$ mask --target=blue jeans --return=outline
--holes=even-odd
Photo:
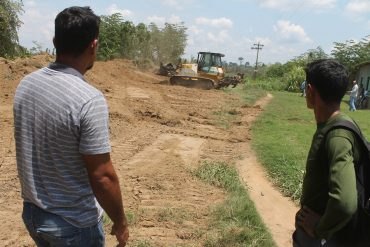
[[[24,202],[22,218],[30,235],[33,239],[38,247],[63,247],[67,246],[80,247],[104,247],[105,240],[102,221],[93,226],[84,228],[79,228],[72,225],[59,216],[45,211],[31,203]]]
[[[349,110],[352,111],[356,111],[355,103],[356,99],[356,97],[351,96],[350,99],[349,103],[350,107]]]
[[[338,239],[338,237],[333,238],[329,240],[319,239],[313,238],[306,233],[305,231],[300,228],[296,228],[296,229],[292,236],[293,242],[293,247],[358,247],[362,247],[369,246],[368,243],[369,242],[350,243],[347,240],[345,244],[343,240],[344,239]]]
[[[292,237],[293,239],[293,247],[324,247],[326,246],[326,242],[325,240],[315,239],[311,237],[307,234],[301,229],[300,228],[296,228],[295,232],[294,232]]]

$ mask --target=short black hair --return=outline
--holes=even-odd
[[[320,96],[323,101],[329,103],[331,102],[336,103],[340,103],[347,90],[349,82],[349,77],[348,72],[344,65],[333,59],[321,59],[312,62],[308,64],[305,70],[306,72],[306,80],[308,84],[312,84],[317,90]]]
[[[88,46],[93,40],[98,38],[99,32],[100,18],[94,14],[90,7],[81,7],[73,6],[65,9],[56,16],[55,23],[55,32],[54,43],[56,50],[57,55],[60,54],[69,54],[77,56],[83,53]]]

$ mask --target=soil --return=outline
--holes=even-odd
[[[94,68],[86,74],[87,80],[103,92],[109,104],[112,152],[112,159],[120,180],[125,208],[131,221],[129,246],[135,246],[139,243],[148,243],[152,246],[202,246],[202,241],[209,232],[210,210],[225,199],[225,192],[202,182],[194,177],[191,172],[204,161],[222,161],[232,164],[236,164],[241,178],[245,183],[260,215],[271,232],[278,246],[289,246],[293,225],[294,213],[298,210],[294,204],[282,196],[269,182],[250,145],[250,126],[272,96],[263,98],[253,106],[243,105],[237,95],[218,90],[204,90],[168,85],[168,78],[157,75],[152,71],[141,71],[129,60],[114,60],[105,62],[96,62]],[[0,124],[1,128],[0,149],[0,246],[35,246],[28,234],[21,220],[22,202],[17,174],[13,133],[12,103],[15,90],[21,78],[25,75],[48,64],[54,59],[46,54],[12,61],[0,59]],[[236,117],[229,126],[224,126],[220,119],[225,111]],[[109,233],[107,228],[107,246],[115,246],[115,239]]]

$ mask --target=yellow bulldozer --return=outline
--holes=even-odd
[[[169,65],[163,66],[161,63],[161,69],[170,76],[169,80],[171,85],[178,85],[188,87],[204,89],[217,89],[231,85],[236,86],[243,78],[243,74],[238,74],[237,76],[229,77],[225,77],[225,73],[222,62],[221,58],[225,55],[220,53],[206,52],[198,52],[197,63],[182,64],[178,65],[176,69]]]

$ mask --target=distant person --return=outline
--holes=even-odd
[[[301,84],[300,88],[302,92],[301,97],[306,97],[306,80],[304,80]]]
[[[120,246],[125,246],[129,236],[127,221],[124,212],[119,182],[110,157],[109,122],[107,103],[102,93],[87,82],[83,76],[93,65],[96,58],[100,19],[89,7],[70,7],[56,15],[54,44],[56,49],[56,61],[48,66],[28,75],[20,82],[14,97],[14,120],[17,164],[23,201],[23,220],[30,235],[38,246],[104,246],[105,240],[102,217],[104,209],[113,222],[112,232],[116,237]]]
[[[349,106],[350,104],[349,110],[352,111],[356,111],[356,107],[355,105],[357,98],[358,90],[358,86],[356,80],[354,80],[353,83],[352,90],[350,92],[350,97]]]
[[[362,239],[353,239],[352,218],[357,211],[358,202],[356,184],[356,178],[354,166],[361,158],[361,144],[350,130],[340,128],[330,131],[323,142],[323,129],[344,119],[354,122],[351,118],[340,112],[340,104],[348,86],[348,73],[344,66],[333,60],[326,59],[315,61],[307,65],[306,73],[307,86],[306,97],[307,108],[313,109],[317,127],[308,155],[305,174],[302,187],[302,195],[300,201],[301,209],[296,213],[295,223],[296,229],[293,235],[293,247],[339,246],[343,247],[364,246],[370,246],[370,242],[357,245],[356,241],[362,241]]]

